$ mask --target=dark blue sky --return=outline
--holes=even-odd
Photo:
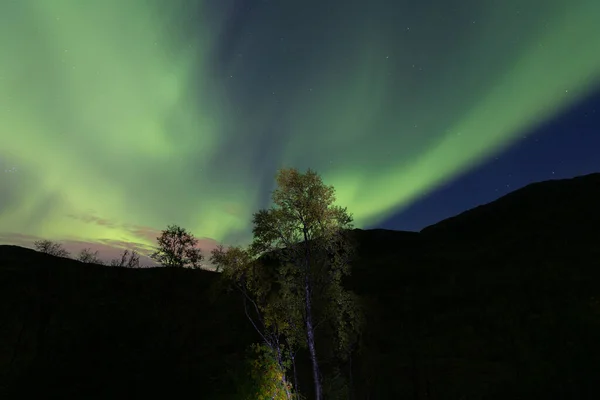
[[[576,105],[525,135],[526,137],[506,151],[488,162],[424,197],[405,211],[397,213],[375,227],[398,230],[420,230],[427,226],[482,204],[488,203],[510,192],[534,182],[555,179],[562,179],[596,172],[600,172],[600,90]]]

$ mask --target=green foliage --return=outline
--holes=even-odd
[[[354,247],[347,235],[351,227],[352,218],[346,209],[335,205],[335,191],[333,187],[324,185],[319,175],[309,169],[304,175],[295,169],[283,169],[277,175],[278,186],[273,195],[274,206],[267,210],[261,210],[254,215],[254,240],[250,248],[231,247],[226,250],[221,246],[213,251],[211,260],[229,281],[243,294],[246,314],[270,349],[280,349],[283,342],[292,353],[299,347],[309,347],[313,364],[318,363],[314,350],[314,342],[308,343],[318,326],[327,326],[337,350],[336,358],[343,361],[358,338],[362,325],[362,316],[357,296],[342,287],[342,278],[350,274],[350,263]],[[275,359],[284,373],[287,367],[280,351]],[[321,385],[315,378],[315,388]]]
[[[211,261],[227,281],[242,294],[244,302],[244,309],[248,319],[264,341],[263,345],[252,347],[258,356],[250,368],[253,372],[254,380],[258,382],[258,388],[252,391],[252,398],[259,398],[257,393],[265,394],[266,398],[273,398],[268,393],[283,389],[289,397],[289,385],[286,381],[285,374],[290,367],[289,361],[285,359],[285,354],[290,351],[294,352],[295,344],[293,330],[293,324],[290,320],[291,316],[286,314],[287,308],[285,303],[277,299],[277,293],[273,291],[274,281],[269,276],[269,271],[254,259],[249,251],[240,247],[230,247],[226,251],[222,245],[212,251]],[[272,385],[279,381],[283,382],[283,386],[277,388]],[[266,380],[258,380],[263,375],[267,376]],[[287,342],[287,347],[283,346],[281,342]]]
[[[331,296],[337,301],[330,303],[330,307],[329,315],[331,315],[333,320],[333,325],[335,329],[338,348],[338,357],[343,360],[347,358],[352,348],[358,341],[365,324],[364,311],[359,297],[354,293],[349,291],[337,289],[339,285],[332,287],[338,292]]]
[[[280,170],[276,178],[278,188],[273,192],[272,199],[275,206],[268,210],[261,210],[254,215],[253,228],[254,240],[252,248],[255,253],[262,253],[284,248],[291,250],[289,256],[298,256],[300,251],[304,259],[305,255],[295,244],[305,241],[310,241],[320,237],[322,246],[329,247],[335,242],[334,238],[338,235],[341,229],[351,229],[352,216],[347,213],[347,209],[333,205],[336,199],[334,187],[324,185],[319,175],[310,169],[304,175],[294,168]]]
[[[222,245],[213,250],[211,260],[218,270],[223,273],[223,278],[227,281],[242,294],[246,316],[265,343],[265,349],[269,349],[269,355],[275,360],[283,374],[290,368],[290,362],[285,360],[285,354],[290,352],[294,353],[298,343],[294,329],[298,326],[302,326],[293,311],[274,289],[276,281],[270,277],[269,270],[252,257],[251,253],[246,249],[234,246],[225,250]],[[278,353],[270,349],[279,349]],[[286,343],[287,347],[283,346],[282,342]]]
[[[203,257],[200,250],[197,246],[198,240],[190,233],[183,228],[176,225],[169,225],[166,230],[162,231],[161,235],[157,239],[158,245],[157,250],[150,256],[164,267],[178,267],[182,268],[187,267],[196,268],[200,268]]]
[[[287,380],[285,376],[285,368],[277,363],[277,357],[274,351],[264,344],[252,344],[253,357],[251,363],[251,377],[254,385],[252,395],[247,399],[266,400],[282,400],[291,398],[292,385]]]
[[[322,305],[316,312],[320,320],[326,320],[336,325],[339,350],[347,349],[360,330],[361,318],[356,296],[342,287],[342,278],[350,274],[350,263],[354,248],[347,234],[352,225],[352,217],[346,209],[335,205],[335,191],[333,187],[324,185],[319,175],[309,169],[304,175],[295,169],[280,170],[277,179],[278,187],[273,194],[274,207],[269,210],[263,210],[255,214],[253,251],[260,253],[275,251],[281,261],[277,273],[280,286],[280,297],[288,307],[288,312],[293,310],[300,315],[306,301]],[[306,299],[303,289],[307,277],[311,288],[312,298]]]
[[[213,250],[211,260],[218,270],[222,272],[224,278],[243,294],[248,317],[262,336],[273,335],[279,336],[284,335],[290,338],[294,337],[294,331],[301,327],[300,316],[297,312],[297,308],[292,307],[293,296],[285,290],[286,286],[282,284],[265,265],[254,258],[249,250],[235,246],[228,248],[226,251],[222,245]]]
[[[279,364],[276,352],[265,344],[254,343],[247,348],[245,354],[245,358],[242,363],[236,362],[231,364],[228,373],[228,381],[233,390],[230,398],[242,400],[270,399],[300,400],[301,396],[293,392],[293,384],[287,380],[285,372],[285,367]],[[288,360],[284,364],[289,364]]]

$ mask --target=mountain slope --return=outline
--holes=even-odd
[[[227,398],[226,371],[243,360],[246,344],[258,340],[245,319],[237,297],[222,295],[217,299],[211,295],[211,286],[216,282],[217,274],[199,270],[174,270],[161,268],[132,269],[83,264],[78,261],[54,257],[14,246],[0,246],[0,398],[25,398],[31,395],[96,398],[133,397],[159,395],[182,397],[188,392],[202,394],[202,398]]]
[[[353,355],[352,366],[355,398],[468,399],[599,398],[596,367],[600,356],[600,296],[599,173],[571,180],[544,182],[521,189],[498,200],[424,229],[421,233],[378,230],[353,230],[358,247],[352,275],[346,284],[363,297],[367,309],[367,325],[359,351]],[[174,398],[184,393],[211,399],[235,398],[236,387],[246,372],[242,363],[246,346],[259,340],[244,316],[239,297],[219,290],[217,273],[193,270],[161,269],[133,270],[81,264],[76,261],[52,257],[14,246],[0,246],[0,398],[21,398],[31,395],[95,398],[165,394]],[[309,382],[301,378],[301,390],[310,395]]]
[[[590,235],[597,237],[600,225],[600,172],[576,178],[541,182],[532,184],[506,195],[495,201],[475,208],[425,228],[421,232],[429,238],[454,242],[467,241],[474,243],[517,237],[522,240],[530,236],[551,238],[551,236],[568,232],[572,236],[584,238]]]

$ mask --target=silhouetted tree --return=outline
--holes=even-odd
[[[37,251],[59,257],[63,257],[66,258],[70,256],[69,252],[60,244],[49,240],[34,241],[34,246]]]
[[[77,258],[80,261],[84,263],[97,264],[103,265],[104,263],[103,261],[98,258],[98,251],[96,251],[92,252],[90,248],[84,248],[79,254]]]
[[[169,225],[157,239],[158,243],[157,249],[150,257],[155,260],[163,266],[168,267],[182,267],[200,268],[203,257],[200,250],[197,246],[198,240],[190,233],[183,228],[176,225]]]
[[[140,268],[139,261],[139,256],[134,250],[130,251],[127,249],[125,249],[122,254],[120,259],[115,259],[111,260],[110,265],[117,267],[136,268]]]

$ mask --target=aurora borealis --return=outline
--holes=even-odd
[[[0,183],[0,238],[11,243],[35,237],[116,247],[152,245],[157,232],[173,222],[187,228],[211,247],[216,242],[232,244],[249,240],[252,213],[267,206],[277,167],[315,168],[337,191],[338,201],[354,214],[356,227],[372,226],[421,199],[426,193],[483,164],[513,144],[531,130],[600,88],[600,4],[597,0],[467,1],[239,1],[142,1],[21,0],[0,2]]]

